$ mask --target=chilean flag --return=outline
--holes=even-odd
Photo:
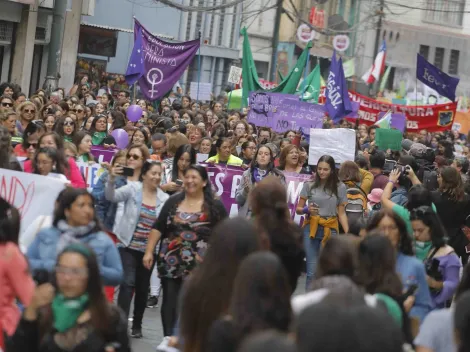
[[[373,64],[371,68],[366,72],[362,78],[367,84],[371,84],[379,80],[380,76],[384,73],[385,68],[386,54],[386,43],[384,39]]]

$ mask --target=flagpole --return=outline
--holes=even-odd
[[[227,109],[230,109],[230,104],[232,96],[233,88],[232,83],[229,84],[231,90],[230,90],[229,94],[230,93],[228,101]]]
[[[197,91],[197,95],[196,100],[199,101],[199,91],[200,85],[201,71],[201,42],[198,50],[198,76]],[[201,41],[201,32],[199,29],[199,37],[200,43]]]
[[[306,88],[307,78],[308,73],[307,73],[309,65],[310,53],[310,49],[309,49],[307,54],[307,58],[305,67],[304,72],[304,78],[302,86],[302,101],[305,101],[305,93]],[[310,43],[307,43],[307,47],[308,45]]]

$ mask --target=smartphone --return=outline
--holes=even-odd
[[[122,167],[123,170],[122,175],[122,176],[131,177],[134,175],[134,169],[132,168],[126,167]]]
[[[183,185],[183,181],[179,179],[178,178],[175,182],[176,185],[181,186]]]
[[[404,294],[404,299],[408,298],[410,296],[414,295],[418,289],[418,285],[416,284],[411,284],[408,289]]]

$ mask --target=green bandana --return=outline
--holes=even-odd
[[[428,254],[432,247],[432,241],[420,242],[422,241],[415,241],[415,247],[416,257],[422,261],[423,261],[427,258]]]
[[[67,135],[64,136],[64,141],[67,141],[72,143],[72,137]]]
[[[107,136],[107,132],[94,132],[92,138],[92,145],[97,146],[95,145],[100,145]]]
[[[57,294],[54,299],[52,303],[52,309],[54,321],[54,327],[59,333],[63,333],[71,328],[75,325],[78,318],[85,310],[88,305],[89,301],[89,297],[87,293],[86,293],[81,296],[77,298],[70,299],[65,297],[61,294]]]

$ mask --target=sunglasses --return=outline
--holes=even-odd
[[[135,154],[129,154],[128,156],[127,154],[127,159],[132,159],[137,161],[138,160],[142,159],[142,157]]]
[[[26,110],[26,109],[22,111],[25,113],[35,113],[35,112],[34,108],[33,110]]]
[[[4,107],[13,107],[13,103],[2,102],[1,105]]]
[[[74,126],[74,122],[72,121],[64,121],[64,126]]]
[[[26,144],[25,142],[26,149],[28,149],[32,146],[35,150],[36,148],[37,150],[38,144],[37,142],[33,143],[31,143],[27,142]]]

